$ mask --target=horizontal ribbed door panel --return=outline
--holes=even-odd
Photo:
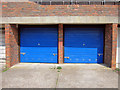
[[[21,57],[20,55],[21,59],[21,62],[34,62],[38,63],[36,62],[41,63],[57,63],[57,51],[58,47],[57,49],[58,45],[57,43],[58,39],[58,35],[57,32],[58,34],[57,28],[53,28],[46,27],[42,28],[21,28],[20,31],[20,47]]]
[[[104,29],[102,28],[64,28],[64,63],[103,63],[103,35]]]

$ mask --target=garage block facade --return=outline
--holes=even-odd
[[[12,24],[6,24],[5,27],[5,32],[6,40],[5,38],[6,48],[6,63],[8,67],[12,67],[11,66],[16,64],[20,62],[20,53],[19,49],[20,49],[19,41],[18,37],[19,37],[18,31],[18,27],[16,27],[15,23],[14,25]],[[117,40],[117,24],[109,24],[105,26],[105,45],[104,49],[105,47],[104,52],[104,62],[105,64],[113,69],[117,68],[116,67],[116,56]],[[63,42],[64,44],[63,40],[64,42],[63,38],[64,40],[63,35],[63,24],[60,24],[58,25],[59,27],[58,35],[59,33],[58,38],[58,62],[59,64],[63,64],[64,62],[64,49]]]
[[[77,4],[73,5],[41,5],[37,3],[33,2],[2,2],[2,6],[3,10],[2,13],[4,21],[3,22],[5,25],[5,34],[6,56],[6,64],[8,68],[16,64],[21,62],[42,63],[56,63],[60,64],[69,63],[103,63],[109,67],[111,67],[113,70],[116,69],[116,58],[118,27],[118,4],[110,5],[81,5]],[[14,8],[19,7],[17,10]]]

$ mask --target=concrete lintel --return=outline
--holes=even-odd
[[[12,24],[57,24],[61,23],[66,24],[103,24],[114,23],[118,23],[118,17],[106,16],[43,16],[39,17],[2,17],[2,22],[0,22],[0,23],[5,24],[9,23]]]

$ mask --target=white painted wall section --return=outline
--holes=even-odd
[[[119,67],[120,69],[120,29],[119,27],[118,32],[117,45],[117,50],[116,63],[116,68],[118,68]]]

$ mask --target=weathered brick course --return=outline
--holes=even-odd
[[[64,54],[63,47],[63,24],[59,24],[58,35],[58,63],[61,64],[64,62],[63,59],[64,61],[63,56],[64,58],[63,54],[64,56],[63,52]]]
[[[117,32],[118,28],[117,25],[119,24],[107,24],[105,28],[105,45],[104,58],[104,62],[105,64],[113,69],[117,68],[116,67],[116,55],[117,41]]]
[[[40,5],[33,2],[10,2],[4,3],[3,1],[2,6],[2,16],[5,17],[21,17],[38,16],[118,16],[118,5]]]
[[[17,29],[16,25],[11,24],[13,25],[7,24],[5,26],[5,38],[6,52],[6,64],[7,68],[8,68],[14,65],[19,62],[19,52],[18,37],[18,27]]]

